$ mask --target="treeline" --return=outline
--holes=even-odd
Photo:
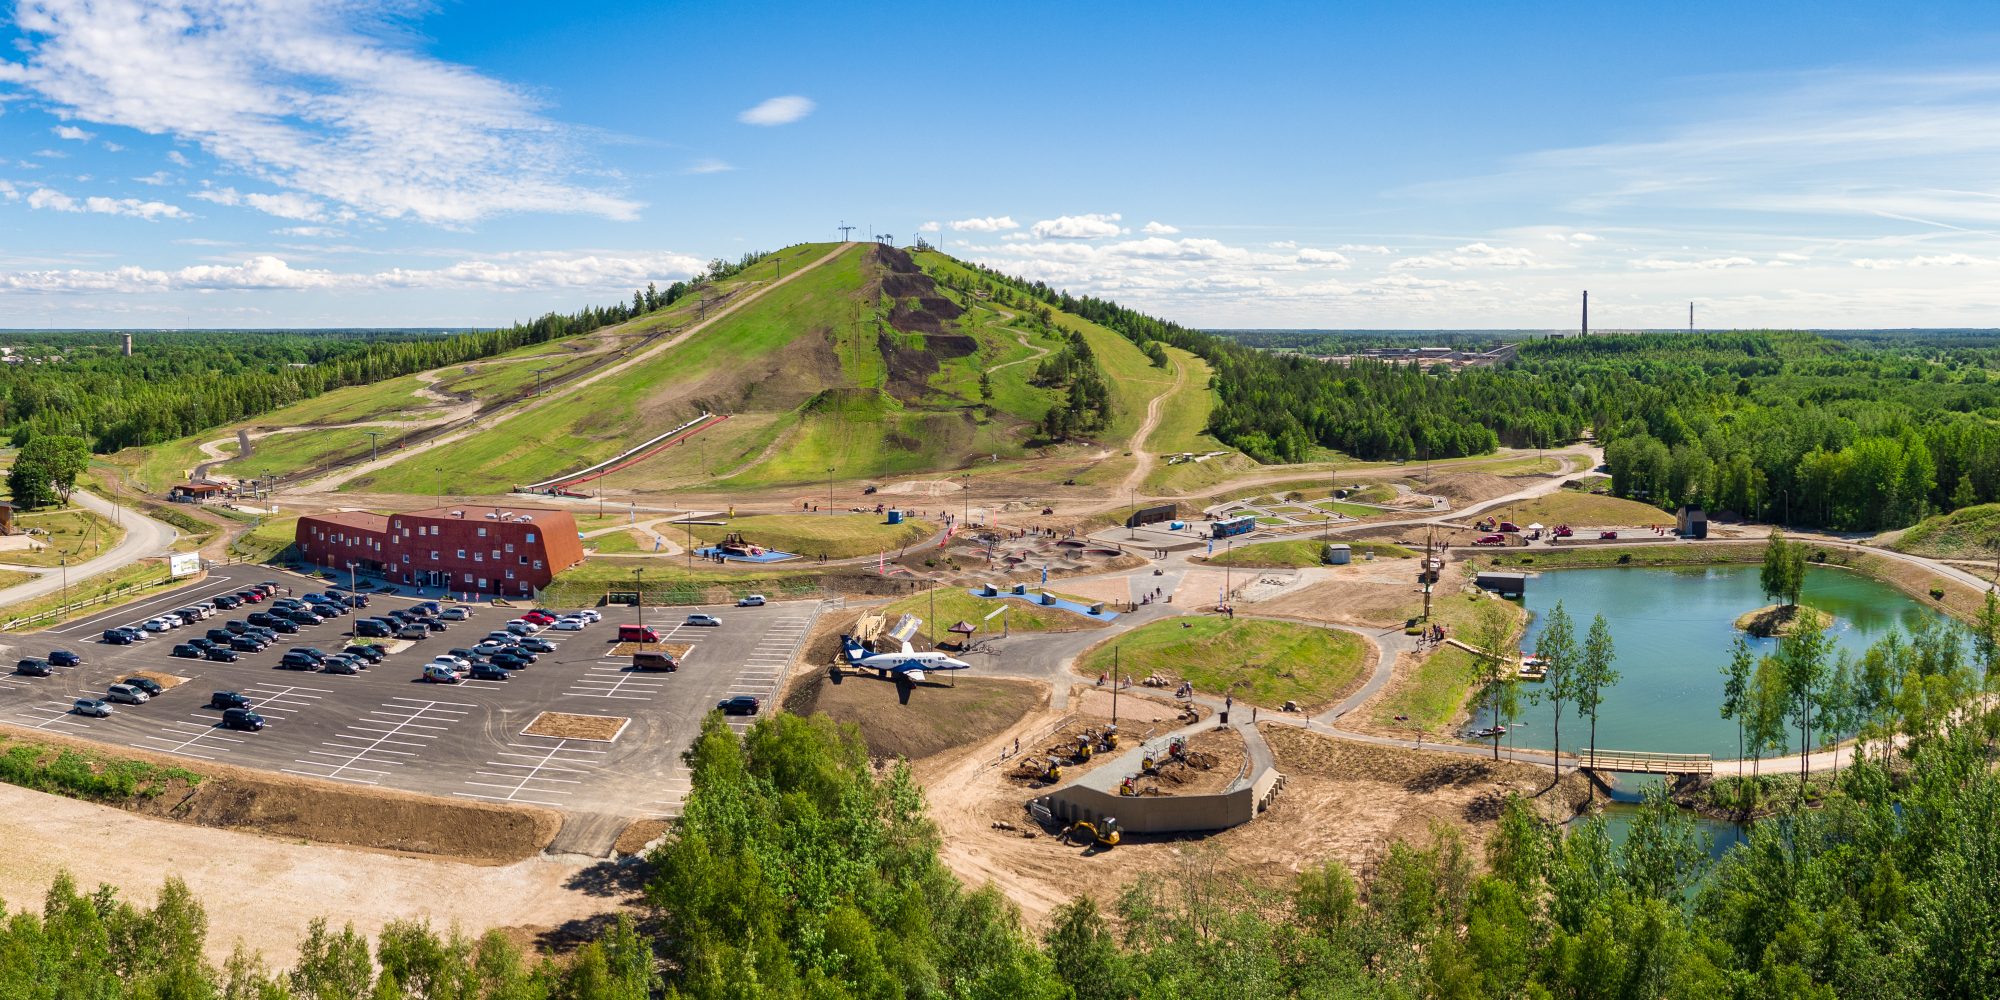
[[[107,452],[174,439],[289,405],[337,388],[365,384],[473,360],[614,325],[669,306],[705,284],[733,277],[770,255],[750,252],[734,262],[717,259],[689,281],[635,290],[632,301],[544,315],[503,329],[446,334],[412,331],[301,333],[277,332],[150,332],[137,335],[134,356],[123,357],[112,334],[55,333],[10,335],[10,342],[34,345],[36,356],[60,355],[61,361],[0,366],[0,431],[20,446],[42,434],[72,434],[86,438],[95,452]]]
[[[1110,394],[1101,369],[1086,339],[1081,333],[1071,331],[1064,347],[1042,361],[1030,379],[1030,385],[1062,390],[1063,396],[1052,404],[1037,428],[1042,439],[1057,442],[1091,434],[1107,426],[1111,415]]]
[[[1931,513],[2000,499],[2000,390],[1989,371],[2000,359],[2000,339],[1981,346],[1856,338],[1842,340],[1785,331],[1730,334],[1624,336],[1537,342],[1523,347],[1516,377],[1569,386],[1605,445],[1615,492],[1670,507],[1689,502],[1765,520],[1844,530],[1876,530],[1909,525]]]
[[[1224,442],[1265,463],[1306,461],[1325,448],[1368,460],[1460,457],[1488,452],[1500,444],[1522,447],[1548,446],[1575,437],[1584,425],[1583,410],[1568,393],[1485,370],[1430,376],[1411,366],[1372,362],[1340,367],[1298,355],[1266,352],[1093,297],[1080,297],[972,264],[992,293],[1021,308],[1038,304],[1068,312],[1115,331],[1152,355],[1157,343],[1184,349],[1204,359],[1212,369],[1211,387],[1219,396],[1207,430]]]

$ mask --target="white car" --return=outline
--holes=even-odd
[[[587,623],[581,618],[563,618],[554,623],[551,628],[558,631],[565,631],[570,632],[581,631],[585,628]]]
[[[528,630],[525,634],[533,634],[541,629],[541,626],[524,618],[518,618],[506,622],[507,629],[520,633],[523,627]]]
[[[470,661],[462,657],[449,654],[438,654],[433,659],[433,663],[448,663],[461,670],[468,670],[471,665]]]
[[[736,603],[736,607],[761,607],[766,605],[767,601],[766,597],[761,594],[751,594],[739,599]]]
[[[688,615],[684,624],[689,626],[708,627],[721,626],[721,620],[716,616],[707,614],[698,613]]]
[[[143,630],[150,633],[163,633],[175,627],[165,617],[149,619],[142,625]]]
[[[599,612],[589,609],[584,609],[573,613],[573,615],[564,617],[573,617],[580,618],[589,623],[595,623],[602,620],[602,616]]]

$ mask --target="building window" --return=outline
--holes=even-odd
[[[471,583],[474,579],[472,574],[467,573],[463,575],[464,582]]]
[[[457,554],[456,558],[461,559],[461,560],[466,558],[466,550],[462,549],[457,550]]]
[[[484,562],[484,552],[475,552],[472,559],[476,562]]]
[[[524,540],[528,543],[534,543],[536,540],[536,535],[532,532],[528,532]]]
[[[515,547],[513,543],[506,543],[504,547],[506,552],[512,553]]]
[[[500,550],[495,549],[491,551],[491,556],[495,561],[499,561],[502,555]]]
[[[513,570],[509,569],[505,574],[507,579],[511,580],[515,578],[515,574]]]
[[[408,554],[404,554],[402,558],[402,563],[407,564],[410,562],[410,558]]]
[[[533,564],[534,568],[538,570],[543,569],[543,562],[540,560],[535,560]]]
[[[430,557],[434,562],[440,559],[440,554],[439,550],[431,550]]]
[[[477,536],[482,538],[487,536],[487,529],[483,526],[477,528]]]
[[[519,557],[519,564],[523,565],[527,565],[529,561],[527,555],[523,555]]]
[[[488,582],[486,578],[480,578],[478,581],[478,587],[483,590],[487,588]]]
[[[400,519],[393,521],[393,526],[397,528],[401,528],[402,526]]]

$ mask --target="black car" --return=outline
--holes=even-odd
[[[215,640],[205,637],[195,637],[187,640],[187,644],[196,646],[204,651],[219,644]]]
[[[265,727],[265,718],[251,711],[246,707],[225,709],[220,723],[224,728],[256,732]]]
[[[65,649],[56,649],[51,651],[47,658],[52,666],[62,667],[79,666],[84,662],[79,654]]]
[[[756,697],[745,695],[740,695],[720,701],[717,705],[717,709],[726,715],[757,715],[762,703]]]
[[[377,619],[361,619],[354,624],[353,634],[359,638],[387,638],[393,635],[394,629],[390,624]]]
[[[213,599],[215,604],[219,609],[226,610],[232,610],[239,606],[243,603],[241,599],[233,595],[224,594],[226,595],[220,595]]]
[[[273,613],[269,611],[252,612],[248,617],[248,625],[270,627],[275,619]],[[234,621],[230,625],[235,625]]]
[[[300,654],[311,658],[317,662],[322,661],[329,655],[322,650],[315,647],[306,646],[304,647],[292,647],[288,652]]]
[[[351,644],[342,650],[342,654],[356,657],[370,664],[381,663],[385,655],[379,647],[368,644]]]
[[[419,625],[407,625],[397,631],[394,637],[400,640],[413,641],[423,640],[429,636],[429,630]]]
[[[219,662],[237,662],[239,658],[238,653],[230,648],[219,646],[215,646],[205,651],[204,656],[207,660]]]
[[[246,636],[237,636],[230,642],[228,648],[232,651],[239,653],[256,653],[265,648],[265,644],[258,639]]]
[[[227,644],[238,635],[226,628],[210,628],[205,634],[206,638],[216,643]]]
[[[514,656],[528,663],[538,662],[539,655],[529,650],[522,645],[517,643],[504,650],[505,654]]]
[[[239,635],[250,631],[253,626],[248,622],[241,620],[228,620],[223,627],[228,632]]]
[[[423,601],[412,606],[412,610],[418,613],[423,614],[435,615],[442,610],[440,603],[436,601]]]
[[[203,657],[202,648],[186,643],[175,645],[170,653],[171,656],[183,658],[199,659]]]
[[[311,671],[317,670],[319,666],[319,661],[294,651],[287,651],[281,658],[277,666],[281,669]]]
[[[330,657],[322,664],[321,669],[323,673],[340,675],[356,675],[367,665],[357,657],[343,654]]]
[[[315,626],[320,624],[325,620],[318,615],[308,610],[301,609],[281,613],[281,620],[288,620],[297,625],[304,626]]]
[[[107,629],[102,636],[101,641],[107,644],[118,645],[133,645],[137,638],[129,630],[121,628]]]
[[[265,627],[279,634],[297,634],[300,628],[298,624],[291,620],[284,618],[275,618]]]
[[[49,662],[45,659],[37,657],[30,657],[17,660],[16,673],[26,676],[43,677],[48,677],[52,675],[52,670]]]
[[[448,631],[448,627],[445,623],[436,618],[428,617],[417,619],[413,624],[423,627],[432,633]]]
[[[250,700],[244,695],[235,691],[214,691],[206,707],[213,709],[249,708],[251,704]]]
[[[138,689],[145,692],[149,697],[156,697],[163,693],[164,687],[155,681],[144,677],[135,676],[125,678],[121,683]]]
[[[500,652],[490,657],[490,663],[508,670],[515,670],[524,669],[529,665],[530,661],[516,653],[506,652]]]
[[[364,594],[355,593],[346,595],[345,601],[350,607],[359,608],[364,608],[370,605],[370,598]]]
[[[473,680],[508,680],[508,669],[496,662],[475,662],[470,669],[467,677]]]
[[[538,653],[553,653],[556,648],[554,644],[538,637],[530,637],[520,641],[518,645],[523,649]]]

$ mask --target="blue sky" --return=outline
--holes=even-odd
[[[833,237],[841,220],[904,240],[919,232],[955,254],[1202,325],[1290,327],[1564,327],[1574,322],[1578,291],[1591,289],[1595,326],[1678,326],[1694,299],[1702,326],[2000,326],[2000,66],[2000,9],[1990,4],[1119,4],[1081,5],[516,3],[374,0],[25,0],[0,11],[0,327],[486,325],[625,296],[634,286],[686,276],[709,258]]]

